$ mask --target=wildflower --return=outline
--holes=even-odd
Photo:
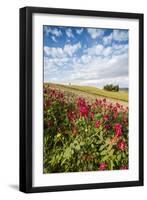
[[[118,103],[116,103],[116,107],[120,108],[120,104]]]
[[[107,130],[111,129],[111,125],[107,124],[106,123],[105,127]]]
[[[117,111],[113,113],[115,114],[113,116],[115,120],[118,116],[118,112]]]
[[[122,151],[124,151],[126,148],[126,144],[122,139],[118,144],[118,148]]]
[[[88,115],[88,107],[86,106],[81,106],[80,109],[80,113],[82,117],[83,115],[86,119]]]
[[[109,116],[108,115],[104,115],[104,117],[103,117],[105,121],[108,121],[109,120]]]
[[[50,100],[47,100],[45,103],[46,106],[49,107],[50,107],[52,103],[51,102]]]
[[[90,114],[92,121],[94,118],[94,112],[91,112]]]
[[[76,118],[76,114],[72,111],[68,111],[67,115],[69,120],[70,121],[74,121]]]
[[[116,123],[114,127],[115,132],[115,136],[118,137],[120,137],[122,134],[122,125],[118,123]]]
[[[107,168],[107,164],[105,163],[100,163],[99,168],[99,170],[105,170]]]
[[[128,166],[126,165],[124,165],[119,168],[122,170],[127,170],[128,168]]]
[[[95,128],[99,128],[100,124],[100,120],[97,120],[95,123]]]
[[[89,108],[87,104],[86,103],[85,99],[79,98],[78,97],[77,104],[78,108],[79,106],[80,115],[86,118],[88,117]]]

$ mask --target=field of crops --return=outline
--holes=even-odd
[[[110,101],[106,98],[109,92],[102,93],[104,90],[97,90],[91,87],[73,86],[67,86],[48,84],[44,84],[44,141],[43,164],[44,162],[43,171],[45,173],[70,172],[92,171],[107,170],[124,170],[128,169],[128,109],[127,104],[123,105],[120,103],[114,101],[114,99],[127,103],[127,92],[122,92],[122,96],[113,93],[113,99],[111,93],[110,95],[113,101]]]

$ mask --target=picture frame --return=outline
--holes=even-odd
[[[19,160],[20,169],[19,176],[19,190],[26,193],[63,191],[74,190],[109,188],[137,186],[143,186],[143,140],[143,114],[144,110],[143,103],[143,45],[144,41],[143,36],[143,14],[137,13],[126,13],[102,11],[79,10],[52,8],[30,7],[20,8],[20,92],[20,144],[19,151],[20,155]],[[46,26],[85,27],[83,34],[87,34],[87,27],[94,28],[92,27],[98,28],[121,29],[120,23],[123,29],[129,30],[129,112],[129,123],[133,125],[129,129],[129,159],[131,159],[131,155],[137,154],[133,160],[129,160],[129,170],[123,170],[124,180],[122,174],[115,174],[117,170],[102,172],[84,172],[70,171],[74,173],[61,173],[49,174],[49,176],[43,173],[39,175],[37,171],[41,165],[35,164],[38,162],[42,163],[44,158],[37,155],[43,155],[43,150],[38,147],[44,143],[38,143],[43,136],[41,131],[43,126],[39,127],[35,124],[44,124],[39,119],[43,120],[43,104],[40,104],[40,96],[42,99],[43,87],[43,75],[44,65],[42,61],[44,55],[43,53],[43,41],[45,37],[37,37],[43,35],[43,31],[40,27]],[[92,33],[94,34],[91,39],[95,39],[99,33]],[[102,177],[98,177],[100,173],[105,173]],[[55,45],[59,44],[59,41],[55,41]],[[136,145],[136,150],[131,146]],[[122,44],[119,40],[116,44]],[[63,58],[63,53],[59,59]],[[41,105],[39,109],[36,105]],[[49,177],[44,179],[45,175]],[[58,36],[57,32],[54,36]],[[135,133],[132,135],[133,129]],[[131,140],[131,136],[135,141]],[[134,173],[130,171],[134,169]],[[40,69],[38,66],[40,63]],[[51,39],[56,40],[56,38]]]

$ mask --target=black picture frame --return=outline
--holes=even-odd
[[[25,7],[20,9],[20,72],[20,173],[19,178],[20,185],[19,187],[20,191],[27,193],[42,192],[51,192],[56,191],[75,190],[92,189],[105,188],[126,187],[135,186],[143,186],[144,179],[143,161],[143,119],[144,121],[143,113],[144,109],[143,104],[143,42],[144,44],[143,35],[143,14],[133,13],[108,12],[102,11],[79,10],[65,9],[52,8],[32,7]],[[55,14],[70,15],[103,17],[112,18],[116,18],[135,19],[139,20],[139,180],[135,181],[118,182],[96,183],[88,184],[70,185],[56,186],[34,187],[32,185],[32,116],[32,93],[33,89],[32,84],[32,27],[32,15],[35,13],[46,13]]]

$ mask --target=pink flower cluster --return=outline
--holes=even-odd
[[[99,168],[99,170],[106,170],[107,166],[107,164],[105,163],[100,163]]]
[[[122,139],[120,142],[119,140],[118,147],[121,151],[124,151],[126,148],[126,144]]]
[[[77,105],[78,107],[80,112],[80,116],[84,116],[82,117],[86,118],[88,117],[89,109],[88,104],[87,106],[85,99],[80,98],[79,97],[77,101]]]
[[[122,134],[122,125],[118,123],[117,122],[114,126],[115,134],[116,137],[120,137]]]

